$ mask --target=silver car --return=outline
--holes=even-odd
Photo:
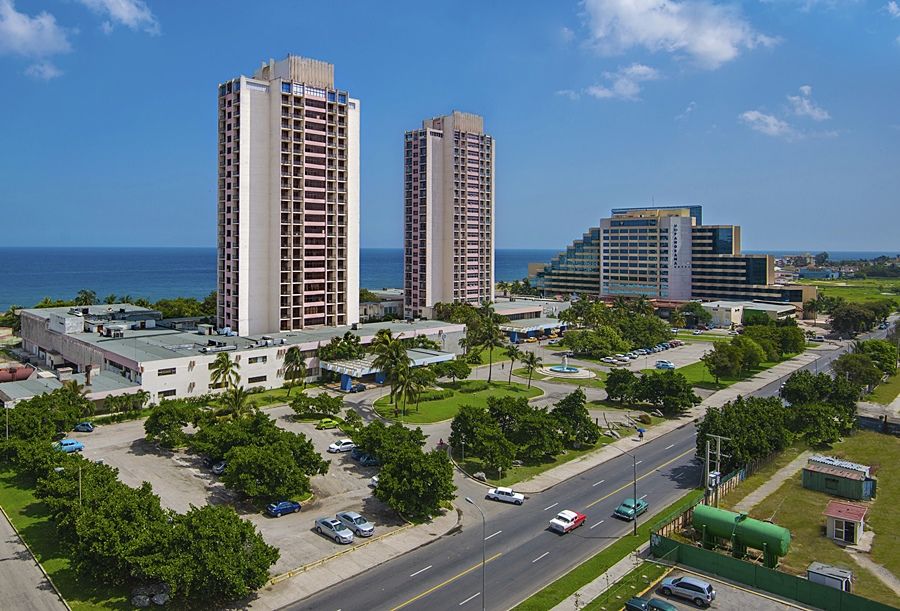
[[[684,577],[668,578],[663,580],[660,587],[660,591],[666,596],[675,596],[689,600],[699,607],[709,607],[716,598],[716,593],[712,585],[705,581],[691,576],[682,576]]]
[[[374,533],[374,525],[358,513],[351,511],[344,511],[336,514],[336,518],[342,523],[349,528],[352,532],[361,537],[371,537]]]
[[[315,524],[315,529],[317,533],[330,537],[335,541],[342,544],[348,544],[353,542],[354,537],[352,532],[341,522],[334,518],[317,518]]]

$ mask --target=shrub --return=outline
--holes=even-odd
[[[636,419],[639,422],[643,424],[648,425],[652,424],[652,418],[647,414],[643,413],[639,415],[638,415]]]
[[[487,381],[481,380],[475,380],[462,387],[457,390],[462,393],[473,393],[483,391],[488,389],[489,385]]]
[[[439,390],[433,390],[422,392],[418,398],[419,402],[424,402],[441,400],[450,398],[454,395],[454,391],[450,389],[441,389]]]

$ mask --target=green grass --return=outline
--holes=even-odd
[[[720,377],[718,385],[714,377],[709,371],[705,363],[698,361],[676,369],[677,372],[682,373],[693,386],[711,390],[720,390],[741,381],[748,379],[761,372],[778,364],[783,361],[762,363],[757,367],[735,377],[728,376]],[[642,374],[651,373],[655,372],[655,369],[646,369],[641,371]],[[794,355],[787,355],[784,360],[786,360]]]
[[[769,463],[747,478],[720,500],[720,506],[730,510],[748,495],[769,480],[774,474],[787,465],[804,451],[810,448],[804,443],[797,442],[780,453]]]
[[[536,370],[532,376],[532,380],[545,381],[553,383],[560,383],[595,388],[604,388],[607,373],[603,371],[594,369],[590,369],[597,377],[586,379],[570,378],[542,375]],[[528,372],[525,367],[514,369],[512,374],[526,380],[528,379]],[[548,367],[560,364],[561,363],[547,363],[542,366]]]
[[[0,471],[0,503],[66,600],[74,611],[84,611],[104,609],[130,609],[128,602],[128,589],[96,583],[77,582],[75,573],[60,546],[55,525],[50,520],[46,506],[34,496],[30,485],[9,471]]]
[[[465,392],[465,390],[479,387],[487,382],[480,380],[470,380],[440,383],[440,387],[453,390],[454,394],[449,398],[432,401],[421,402],[417,412],[414,404],[407,406],[407,414],[401,417],[403,422],[412,423],[431,423],[452,419],[463,404],[486,407],[488,397],[498,397],[507,396],[532,398],[540,395],[544,392],[536,387],[527,388],[525,384],[516,383],[508,384],[506,380],[499,380],[495,378],[486,389],[474,392]],[[376,400],[374,405],[377,413],[385,418],[400,420],[400,416],[394,417],[394,405],[390,403],[388,395]]]
[[[506,356],[504,349],[495,349],[491,358],[491,362],[495,364],[503,362],[509,361],[509,357]],[[481,365],[488,365],[489,361],[489,356],[487,350],[482,350],[479,354],[481,361]]]
[[[693,335],[692,331],[682,330],[675,334],[676,338],[686,342],[706,342],[727,341],[731,340],[731,336],[715,333],[704,332],[699,335]]]
[[[867,398],[867,400],[884,405],[890,404],[900,393],[900,371],[898,373],[890,377],[887,382],[878,385],[872,393]]]
[[[627,601],[633,597],[639,596],[657,583],[670,571],[669,567],[652,562],[644,561],[598,597],[581,608],[585,611],[600,611],[608,609],[618,609]]]
[[[818,561],[850,568],[854,570],[854,593],[891,605],[896,605],[896,594],[868,571],[857,565],[845,551],[823,535],[824,521],[822,514],[831,496],[824,493],[802,488],[800,473],[781,485],[779,489],[750,511],[751,517],[770,520],[791,530],[792,540],[789,552],[782,560],[781,571],[803,576],[810,562]],[[877,496],[867,517],[866,528],[876,532],[870,559],[882,565],[896,576],[900,576],[900,555],[897,551],[898,539],[896,532],[900,519],[900,438],[867,431],[859,431],[835,445],[827,454],[876,467],[878,482]]]
[[[624,535],[583,563],[515,607],[515,611],[543,611],[554,607],[588,583],[605,573],[608,569],[648,540],[654,520],[653,516],[664,516],[674,514],[678,509],[688,506],[703,496],[702,490],[693,490],[671,505],[645,518],[642,524],[638,525],[638,536]]]
[[[900,303],[900,278],[874,278],[869,279],[807,280],[799,280],[801,284],[815,285],[821,294],[831,297],[842,297],[849,302],[862,303],[880,299],[893,298]]]

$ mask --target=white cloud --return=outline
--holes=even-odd
[[[142,30],[150,34],[156,35],[160,33],[159,23],[149,8],[143,0],[79,0],[79,2],[98,14],[108,19],[101,26],[104,32],[108,33],[112,31],[114,25],[121,24],[133,30]]]
[[[580,99],[580,93],[574,90],[570,89],[566,89],[562,90],[559,90],[554,93],[558,96],[564,97],[570,100],[576,100]]]
[[[892,0],[886,4],[884,8],[891,17],[896,18],[900,18],[900,4],[894,0]]]
[[[690,114],[696,109],[697,105],[695,101],[691,101],[687,106],[684,111],[675,117],[676,120],[683,120],[687,119]]]
[[[58,25],[54,16],[44,11],[33,17],[17,11],[13,0],[0,0],[0,55],[11,54],[39,58],[70,51],[71,47],[65,30]]]
[[[637,63],[629,66],[622,68],[615,72],[605,72],[603,76],[606,82],[588,87],[585,91],[586,94],[599,99],[611,99],[638,100],[642,82],[657,80],[660,76],[658,71],[652,67]]]
[[[739,120],[752,129],[769,136],[776,137],[782,137],[790,140],[797,136],[796,131],[786,122],[772,115],[765,114],[756,110],[742,112],[739,116]]]
[[[568,43],[575,39],[575,32],[571,29],[565,26],[560,29],[560,36],[564,43]]]
[[[811,99],[812,87],[808,85],[804,85],[799,88],[801,96],[786,96],[791,106],[792,111],[795,115],[809,118],[815,121],[823,121],[831,118],[827,110],[820,107]]]
[[[743,50],[775,45],[776,39],[757,32],[733,6],[715,4],[708,0],[583,0],[588,24],[592,37],[592,43],[603,52],[618,53],[634,47],[642,47],[653,52],[659,51],[688,56],[702,66],[713,69],[737,57]]]
[[[48,81],[62,75],[62,71],[53,64],[47,61],[43,61],[31,65],[25,70],[25,74],[30,77],[40,80]]]

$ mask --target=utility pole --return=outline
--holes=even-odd
[[[722,441],[730,441],[730,438],[718,435],[711,434],[707,434],[706,468],[707,478],[706,486],[709,486],[710,438],[714,438],[716,442],[715,457],[715,475],[713,487],[714,497],[714,505],[718,507],[719,496],[718,491],[719,482],[721,477],[721,459],[723,456],[721,452],[721,445]]]

